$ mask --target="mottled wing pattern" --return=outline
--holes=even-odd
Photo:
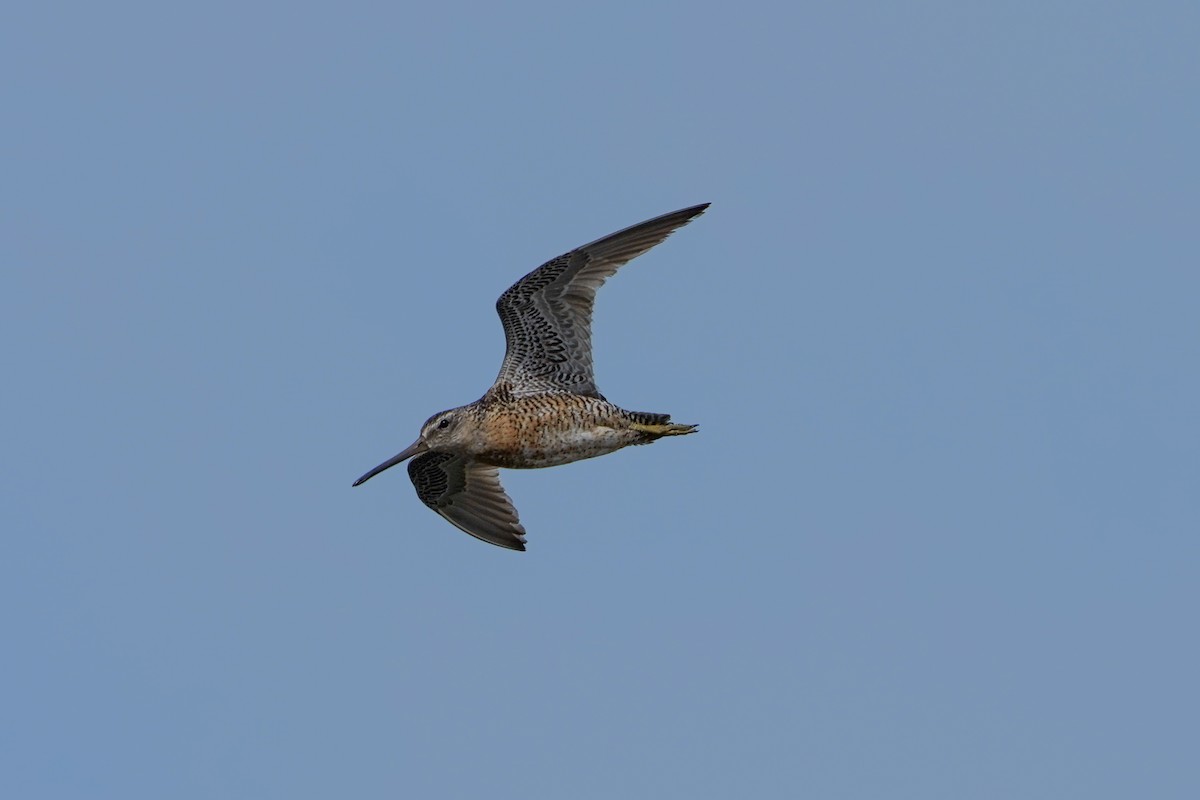
[[[544,264],[514,284],[497,301],[497,310],[506,333],[507,349],[496,383],[507,383],[512,394],[516,396],[554,390],[601,398],[594,381],[591,341],[592,312],[596,290],[624,264],[666,239],[669,234],[703,212],[710,205],[705,203],[648,220],[578,248]]]
[[[408,463],[408,473],[421,501],[464,532],[489,543],[515,550],[525,550],[525,530],[511,501],[501,486],[497,469],[450,453],[429,452],[415,458]]]

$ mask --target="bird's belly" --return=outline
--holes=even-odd
[[[629,432],[603,426],[567,430],[543,430],[512,443],[502,451],[488,453],[484,459],[497,466],[516,469],[550,467],[607,454],[634,443]]]

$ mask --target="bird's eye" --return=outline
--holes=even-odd
[[[451,418],[447,417],[440,420],[437,427],[440,429],[444,429],[450,426],[450,419]]]

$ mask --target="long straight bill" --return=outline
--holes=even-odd
[[[425,450],[426,446],[420,439],[407,448],[391,458],[375,467],[356,480],[352,485],[357,486],[368,480],[372,477],[392,467]]]

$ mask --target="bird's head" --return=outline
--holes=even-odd
[[[418,442],[424,444],[426,449],[444,452],[457,452],[463,449],[468,442],[472,426],[460,407],[437,413],[429,418],[422,426]]]
[[[470,438],[472,429],[470,421],[460,407],[440,412],[432,416],[422,425],[419,438],[411,445],[396,455],[366,473],[353,483],[355,487],[383,471],[423,452],[430,451],[457,453],[464,450]]]

